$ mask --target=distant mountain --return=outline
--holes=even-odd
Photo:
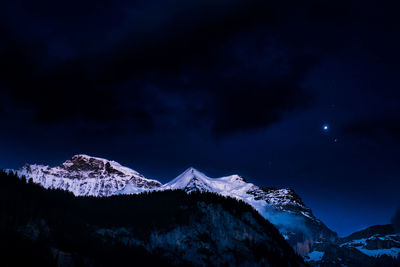
[[[83,155],[74,155],[71,159],[56,167],[52,167],[41,165],[31,165],[27,164],[15,172],[20,176],[24,176],[36,183],[41,185],[46,188],[51,189],[60,189],[72,192],[76,196],[109,196],[122,189],[128,186],[137,193],[160,187],[162,185],[157,181],[148,179],[139,173],[129,168],[122,166],[118,163],[100,158]]]
[[[400,266],[400,233],[396,233],[391,225],[375,225],[352,234],[347,237],[338,239],[336,242],[314,244],[312,252],[305,256],[305,258],[311,265],[316,266],[383,266],[387,267],[394,266]]]
[[[27,183],[13,175],[0,172],[0,254],[2,266],[277,266],[305,266],[303,259],[297,255],[280,234],[277,229],[246,203],[211,193],[203,193],[193,192],[189,195],[181,190],[152,191],[142,194],[113,196],[100,198],[86,197],[75,197],[69,192],[58,190],[46,190],[33,183]]]

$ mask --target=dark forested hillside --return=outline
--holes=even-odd
[[[187,194],[182,191],[167,191],[125,196],[116,196],[105,198],[75,197],[70,193],[63,191],[46,190],[39,186],[25,181],[12,174],[0,172],[0,250],[2,261],[6,266],[34,265],[49,266],[109,266],[196,265],[200,266],[211,265],[296,266],[304,264],[301,258],[297,256],[275,228],[247,204],[212,194],[197,193]]]

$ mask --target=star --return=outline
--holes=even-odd
[[[323,124],[323,129],[324,131],[328,131],[329,130],[329,126],[325,124],[324,126]]]

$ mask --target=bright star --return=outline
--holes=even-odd
[[[323,125],[323,130],[326,131],[330,128],[329,127],[328,125]]]

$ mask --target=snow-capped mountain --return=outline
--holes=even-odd
[[[364,254],[368,256],[374,257],[378,257],[384,255],[390,256],[394,258],[398,257],[400,250],[400,235],[393,233],[394,234],[381,235],[383,234],[378,234],[359,239],[353,240],[340,244],[341,247],[351,248],[355,248]]]
[[[392,225],[375,225],[354,233],[347,237],[338,239],[335,243],[323,243],[315,244],[312,252],[305,256],[305,260],[312,266],[400,266],[400,234],[395,232]]]
[[[292,189],[285,189],[263,188],[247,182],[244,178],[238,175],[234,175],[218,178],[211,178],[193,168],[190,168],[168,183],[162,186],[159,190],[172,189],[182,189],[189,193],[193,191],[211,192],[241,200],[251,205],[264,217],[274,224],[299,254],[304,255],[311,251],[311,247],[314,242],[331,241],[337,239],[337,234],[332,231],[313,215],[311,209],[306,206],[298,195]]]
[[[251,183],[247,183],[245,179],[237,174],[219,178],[211,178],[193,168],[190,168],[168,183],[162,186],[160,189],[181,189],[189,193],[193,191],[211,192],[226,196],[232,197],[246,202],[252,206],[262,214],[270,212],[271,211],[265,208],[273,207],[279,211],[286,211],[298,215],[306,217],[316,222],[320,222],[312,213],[311,209],[305,206],[304,204],[294,191],[289,189],[284,189],[262,188]]]
[[[162,185],[157,181],[148,179],[139,173],[129,168],[122,166],[117,162],[85,155],[74,155],[71,159],[56,167],[52,167],[41,165],[31,165],[27,164],[15,172],[20,176],[25,176],[28,180],[30,179],[35,183],[39,184],[46,188],[53,189],[60,189],[70,191],[76,196],[109,196],[122,189],[128,186],[133,193],[135,189],[137,193],[160,187]]]
[[[264,217],[274,224],[299,254],[304,255],[310,252],[311,245],[315,242],[337,239],[337,235],[323,224],[302,201],[300,197],[291,189],[285,189],[263,188],[247,182],[244,178],[238,175],[232,175],[219,178],[211,178],[191,167],[171,181],[163,185],[155,180],[146,179],[143,175],[116,162],[85,155],[76,155],[59,166],[53,167],[38,165],[26,165],[16,172],[20,176],[24,176],[46,188],[67,190],[78,196],[106,196],[126,194],[135,194],[152,190],[168,190],[181,189],[188,193],[193,191],[210,192],[244,201],[252,206]]]

